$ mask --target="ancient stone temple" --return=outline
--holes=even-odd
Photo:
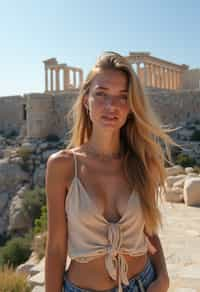
[[[163,89],[174,90],[183,88],[182,79],[183,73],[189,68],[186,64],[178,65],[174,63],[151,56],[151,54],[147,52],[130,52],[128,57],[126,57],[129,62],[136,65],[136,72],[144,88],[145,87],[159,88]]]
[[[52,58],[44,61],[43,62],[45,66],[45,93],[50,93],[55,92],[66,91],[70,89],[79,89],[83,81],[83,72],[81,68],[74,67],[68,66],[65,64],[58,64],[56,58]]]
[[[44,61],[44,92],[26,93],[22,96],[21,95],[0,97],[0,132],[11,133],[14,131],[28,138],[43,138],[52,133],[62,138],[70,127],[67,119],[67,115],[79,92],[80,87],[83,81],[83,69],[56,62],[56,58],[51,58]],[[188,65],[180,65],[152,56],[147,52],[130,52],[128,56],[125,56],[132,65],[140,80],[144,89],[145,94],[149,96],[155,111],[159,116],[163,124],[177,125],[192,118],[199,119],[200,105],[200,68],[195,68],[189,69]]]

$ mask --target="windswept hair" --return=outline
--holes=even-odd
[[[83,101],[84,96],[89,93],[91,83],[96,76],[103,70],[118,70],[125,73],[128,78],[128,100],[131,112],[128,117],[125,123],[120,130],[120,139],[123,152],[123,165],[126,176],[131,186],[139,195],[141,200],[141,204],[145,220],[145,228],[147,233],[151,235],[157,232],[162,223],[161,216],[159,209],[159,198],[162,198],[162,193],[166,192],[165,185],[166,174],[165,163],[173,164],[171,157],[170,145],[180,147],[167,133],[176,130],[161,127],[161,122],[153,110],[148,98],[144,93],[140,82],[130,63],[126,59],[126,58],[115,52],[106,52],[101,55],[83,83],[79,95],[68,114],[68,119],[73,122],[70,133],[70,140],[67,149],[80,146],[88,141],[92,133],[92,123],[86,111]]]

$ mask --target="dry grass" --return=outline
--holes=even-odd
[[[26,274],[17,272],[12,268],[5,266],[4,267],[0,267],[0,292],[29,292],[31,291],[31,287],[29,286],[27,281],[26,278]]]

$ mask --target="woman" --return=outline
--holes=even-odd
[[[71,139],[67,148],[50,156],[47,163],[46,180],[46,187],[48,207],[48,236],[46,252],[46,292],[60,292],[63,286],[64,291],[84,292],[88,291],[131,291],[166,292],[169,286],[169,279],[163,252],[157,231],[161,221],[158,205],[158,198],[164,188],[165,172],[164,163],[165,155],[157,139],[162,140],[166,147],[168,156],[171,160],[168,144],[176,145],[161,127],[147,99],[144,95],[139,81],[131,66],[123,56],[113,52],[106,52],[99,58],[83,84],[78,97],[73,106],[71,113],[74,121],[71,132]],[[65,270],[66,256],[71,257],[71,263],[67,272]]]

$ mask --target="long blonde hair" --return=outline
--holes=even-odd
[[[153,110],[148,98],[144,94],[142,87],[139,80],[132,67],[124,57],[114,52],[106,52],[98,58],[96,63],[88,75],[82,86],[78,97],[73,105],[71,110],[68,114],[69,123],[72,120],[71,130],[69,131],[70,137],[69,143],[67,149],[79,146],[87,142],[91,136],[92,130],[92,123],[86,111],[83,101],[84,96],[88,94],[91,82],[100,71],[108,69],[115,70],[119,70],[125,73],[128,77],[128,100],[131,112],[128,117],[126,122],[120,130],[120,138],[123,151],[123,162],[124,170],[130,184],[139,195],[141,200],[141,204],[144,216],[146,232],[150,235],[157,232],[158,227],[162,224],[161,217],[158,205],[158,199],[162,193],[166,191],[165,186],[166,173],[165,166],[165,161],[172,165],[171,152],[169,146],[170,144],[180,147],[180,145],[176,144],[167,133],[175,129],[162,129],[160,120]],[[160,145],[164,143],[166,149],[167,157],[164,150]]]

